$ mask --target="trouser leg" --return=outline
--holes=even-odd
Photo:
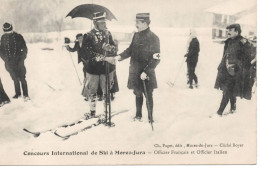
[[[143,96],[142,95],[140,96],[136,96],[136,117],[142,117],[142,110],[143,100]]]
[[[20,84],[18,79],[16,77],[14,80],[13,78],[15,90],[15,95],[20,96],[21,94]]]
[[[1,98],[0,102],[10,100],[6,93],[5,92],[0,78],[0,100]]]
[[[230,98],[231,110],[236,110],[236,97],[235,97],[233,92],[233,88],[231,89]]]
[[[196,65],[190,64],[189,65],[189,80],[190,84],[189,82],[190,86],[192,86],[193,80],[194,80],[197,85],[198,82],[197,77],[195,73],[195,69]]]
[[[220,106],[217,113],[220,115],[222,115],[224,110],[226,107],[229,101],[230,97],[230,92],[228,91],[223,91],[223,94],[222,99],[220,105]]]
[[[27,97],[28,95],[28,90],[27,83],[25,79],[26,78],[22,78],[20,79],[21,83],[23,92],[23,96]]]

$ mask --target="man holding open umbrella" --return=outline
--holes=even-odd
[[[95,12],[93,17],[93,21],[94,27],[91,31],[84,35],[83,40],[82,48],[83,52],[87,59],[86,73],[87,79],[86,86],[88,89],[90,108],[90,112],[93,117],[96,113],[96,95],[99,84],[104,94],[104,104],[106,107],[106,95],[105,97],[106,89],[106,64],[105,57],[111,57],[116,55],[117,50],[111,34],[107,29],[106,24],[106,12]],[[107,63],[109,64],[108,74],[110,85],[109,84],[111,90],[114,82],[113,81],[115,65]]]

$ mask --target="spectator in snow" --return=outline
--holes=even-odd
[[[25,101],[29,100],[27,83],[25,77],[26,79],[26,69],[24,63],[25,60],[27,56],[27,47],[25,42],[23,36],[13,31],[13,28],[11,24],[7,23],[3,24],[3,29],[4,33],[1,38],[1,46],[0,44],[1,58],[4,60],[6,69],[10,74],[11,77],[14,82],[15,90],[15,95],[12,97],[15,99],[21,97],[21,93],[20,84],[21,82],[23,92],[23,96]]]
[[[77,34],[76,36],[76,40],[75,44],[73,48],[70,47],[68,43],[66,46],[67,50],[70,52],[76,52],[77,50],[78,58],[78,64],[82,62],[83,63],[83,67],[84,79],[86,76],[86,58],[84,58],[84,54],[82,52],[82,46],[83,38],[83,34],[79,33],[81,34]]]
[[[231,105],[229,113],[234,113],[236,110],[236,96],[250,100],[251,98],[251,89],[249,72],[250,66],[250,62],[251,48],[248,40],[241,36],[241,28],[239,24],[232,24],[226,28],[228,34],[228,38],[225,42],[224,51],[222,59],[220,64],[218,67],[218,72],[216,81],[215,88],[223,91],[223,96],[221,101],[220,106],[217,112],[218,116],[223,116],[223,112],[229,101]]]
[[[257,62],[256,64],[257,60],[256,54],[257,48],[257,39],[255,35],[254,37],[250,38],[251,48],[251,60],[250,75],[250,82],[252,87],[254,87],[255,86],[256,88],[256,68]],[[255,92],[254,90],[253,92]]]
[[[1,108],[4,104],[8,104],[10,101],[9,97],[7,95],[4,90],[1,80],[0,78],[0,106]]]
[[[198,79],[195,73],[195,69],[198,61],[198,58],[200,50],[200,45],[198,40],[196,36],[196,33],[194,29],[191,29],[190,32],[189,39],[187,45],[187,54],[185,55],[187,64],[187,68],[188,72],[187,71],[188,79],[187,84],[188,84],[190,89],[193,89],[193,79],[195,83],[195,87],[198,87]]]

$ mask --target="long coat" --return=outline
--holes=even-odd
[[[159,61],[160,45],[159,38],[149,29],[151,28],[147,28],[146,30],[139,32],[135,33],[133,37],[132,41],[129,47],[123,52],[120,55],[122,59],[123,60],[131,56],[130,65],[128,83],[128,88],[131,89],[135,89],[142,90],[142,81],[140,77],[141,73],[144,72],[149,76],[149,79],[147,83],[147,88],[152,89],[158,88],[157,87],[157,83],[155,71],[156,66],[159,64],[160,60]]]
[[[251,87],[249,78],[250,78],[249,74],[250,64],[250,45],[246,39],[239,35],[234,39],[230,39],[230,38],[225,41],[224,52],[221,62],[218,67],[218,72],[215,84],[215,88],[217,89],[224,90],[228,88],[227,85],[233,80],[235,83],[233,88],[233,92],[234,96],[238,96],[249,100],[251,99]],[[235,73],[234,75],[229,73],[229,69],[228,71],[226,64],[228,58],[229,60],[228,62],[234,65],[234,69]],[[232,45],[232,48],[228,47],[228,45]]]
[[[26,60],[27,54],[27,50],[28,50],[25,42],[23,36],[15,32],[11,32],[13,33],[10,33],[2,35],[1,39],[0,52],[1,57],[4,61],[5,62],[5,66],[7,70],[10,74],[13,79],[19,77],[24,77],[26,73],[26,69],[24,63],[25,58]]]
[[[99,55],[103,55],[106,53],[105,52],[102,47],[103,47],[104,43],[108,43],[105,41],[109,41],[109,44],[115,48],[115,50],[112,51],[107,53],[106,57],[111,57],[116,55],[117,50],[116,50],[116,46],[113,40],[111,33],[109,31],[107,36],[106,37],[105,32],[101,31],[96,31],[98,30],[94,29],[89,32],[90,33],[84,34],[83,38],[82,51],[84,56],[83,57],[87,59],[86,70],[89,74],[99,75],[101,74],[105,74],[106,68],[106,67],[103,61],[98,62],[94,59]],[[112,64],[108,63],[109,65],[109,72],[112,72],[114,69],[115,71],[115,66]]]

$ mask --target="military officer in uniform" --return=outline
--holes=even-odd
[[[4,33],[1,38],[1,43],[0,47],[1,53],[1,58],[4,60],[6,69],[10,74],[11,77],[14,82],[15,90],[15,95],[12,97],[15,99],[19,98],[21,95],[20,82],[22,87],[24,100],[26,101],[30,99],[28,95],[28,89],[26,79],[26,69],[24,63],[25,58],[26,60],[27,54],[27,47],[25,42],[23,36],[13,31],[13,28],[11,24],[7,23],[3,24],[3,29]]]
[[[90,110],[92,116],[95,116],[96,112],[96,95],[99,84],[101,88],[104,95],[104,107],[106,102],[105,98],[106,88],[106,66],[105,53],[107,57],[111,57],[116,55],[117,50],[111,34],[107,29],[106,24],[106,13],[102,12],[98,12],[93,14],[93,21],[94,27],[91,31],[84,35],[82,47],[85,58],[87,58],[86,70],[86,74],[87,80],[85,87],[87,87],[88,92],[89,96]],[[108,75],[110,83],[110,90],[112,87],[114,82],[113,81],[114,73],[115,69],[115,65],[109,63],[109,68]]]
[[[221,101],[220,106],[217,112],[218,116],[223,116],[223,112],[229,101],[231,105],[229,113],[234,113],[236,110],[236,96],[247,99],[251,99],[251,91],[249,71],[250,67],[250,54],[251,56],[250,50],[251,50],[249,42],[245,38],[241,36],[241,28],[239,24],[232,24],[227,27],[228,38],[225,42],[224,51],[223,57],[219,66],[218,67],[218,72],[216,81],[215,88],[223,91],[223,96]]]
[[[151,21],[150,20],[150,13],[138,13],[136,16],[136,27],[138,31],[134,35],[131,43],[129,47],[115,58],[116,60],[121,61],[130,57],[131,58],[130,62],[130,66],[128,82],[128,88],[133,90],[136,97],[136,114],[133,120],[141,120],[142,116],[142,110],[144,89],[142,81],[145,81],[145,85],[147,89],[147,96],[146,101],[148,110],[150,110],[151,114],[151,118],[148,113],[148,118],[149,122],[153,121],[152,115],[153,113],[153,91],[157,86],[155,71],[156,66],[160,63],[160,45],[159,38],[151,31],[149,26]]]

